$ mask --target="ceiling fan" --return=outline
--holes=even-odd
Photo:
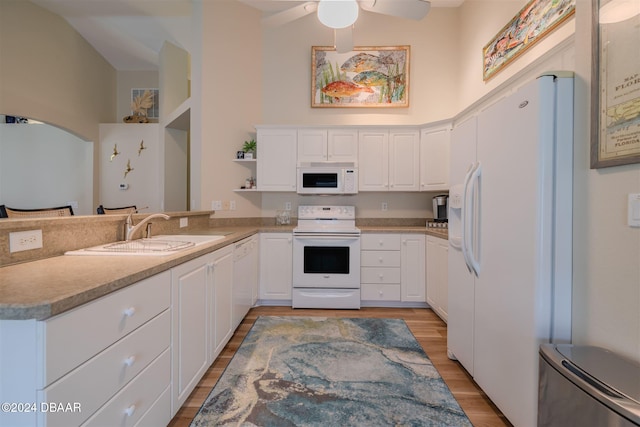
[[[426,0],[311,0],[265,17],[262,20],[264,25],[271,27],[279,26],[300,18],[309,14],[316,12],[320,21],[326,26],[334,29],[335,35],[335,46],[337,52],[347,52],[353,49],[352,29],[354,23],[357,19],[359,9],[371,12],[407,19],[420,20],[426,16],[430,9],[430,1]]]

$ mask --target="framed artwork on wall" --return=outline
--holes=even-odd
[[[364,108],[397,107],[409,107],[409,80],[410,46],[366,47],[355,47],[352,51],[344,53],[337,53],[334,47],[312,46],[312,66],[311,107],[330,108],[359,107]]]
[[[640,50],[637,45],[640,38],[640,1],[593,0],[594,15],[593,26],[592,104],[591,153],[591,169],[636,163],[640,163]]]
[[[146,113],[146,117],[149,119],[159,119],[159,89],[155,88],[131,88],[131,102],[132,106],[136,104],[136,101],[142,98],[143,100],[147,96],[151,95],[151,106],[145,109]]]
[[[483,48],[483,80],[487,81],[506,66],[546,36],[575,13],[575,0],[531,0],[514,16],[512,20],[503,27]]]

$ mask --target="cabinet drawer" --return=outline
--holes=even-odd
[[[400,284],[368,284],[361,284],[361,301],[400,301],[401,297]]]
[[[171,310],[166,310],[162,314],[150,321],[47,388],[41,395],[40,402],[78,402],[81,406],[81,412],[45,412],[46,426],[65,426],[78,425],[102,406],[117,392],[136,376],[165,350],[170,346],[171,316]]]
[[[110,426],[133,426],[147,413],[170,385],[171,359],[171,352],[169,348],[154,361],[85,423],[81,426],[86,427],[93,426],[97,427]],[[164,408],[170,413],[170,403]],[[157,425],[167,425],[170,421],[169,417],[164,424]]]
[[[361,234],[361,250],[400,250],[401,244],[401,236],[398,234]]]
[[[171,387],[167,387],[157,400],[153,403],[151,407],[141,418],[136,425],[136,427],[155,427],[168,425],[171,421]]]
[[[361,267],[399,267],[401,255],[399,251],[361,251]]]
[[[44,325],[46,364],[42,388],[56,380],[157,315],[170,307],[170,272],[166,271],[111,294],[45,321]]]
[[[401,276],[400,269],[399,267],[379,268],[381,267],[361,267],[361,283],[370,283],[375,284],[380,283],[395,284],[399,284]]]

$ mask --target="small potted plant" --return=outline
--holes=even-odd
[[[244,158],[247,159],[251,159],[255,158],[256,145],[256,141],[253,139],[244,142],[243,148],[242,148],[245,154]]]

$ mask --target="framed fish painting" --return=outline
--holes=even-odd
[[[410,46],[370,47],[355,47],[352,51],[344,53],[337,53],[334,47],[312,46],[312,69],[311,106],[323,108],[368,107],[409,107],[409,76]]]

